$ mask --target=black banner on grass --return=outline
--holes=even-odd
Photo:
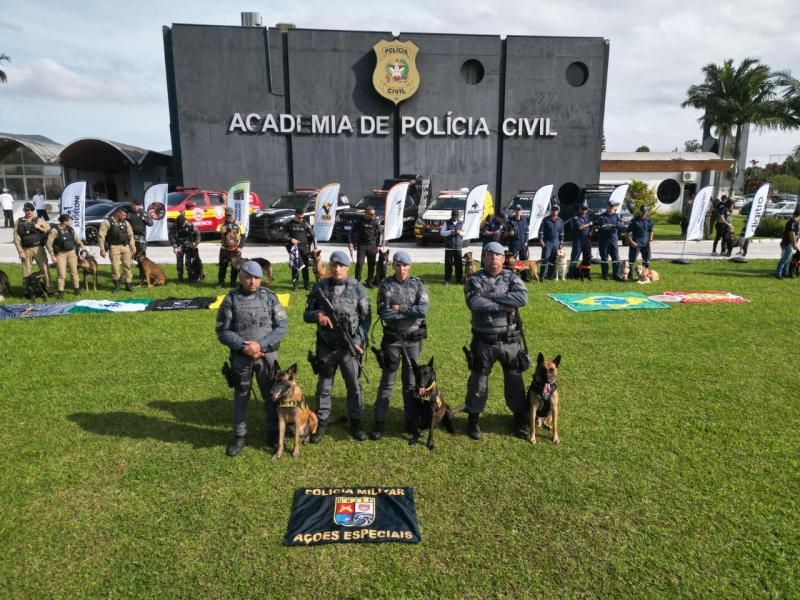
[[[391,542],[420,543],[420,534],[416,516],[412,487],[381,487],[356,486],[335,488],[301,488],[296,490],[288,529],[284,544],[305,546],[334,543],[370,543]]]

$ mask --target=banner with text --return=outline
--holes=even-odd
[[[145,193],[144,202],[144,207],[145,211],[153,220],[153,225],[146,228],[146,242],[164,242],[168,241],[168,227],[166,213],[168,184],[157,184],[149,187]]]
[[[695,241],[702,240],[704,236],[704,221],[711,199],[713,192],[713,186],[706,186],[699,191],[695,197],[687,229],[686,241]]]
[[[85,241],[85,212],[86,190],[87,186],[86,181],[80,181],[69,184],[63,191],[60,202],[62,214],[69,214],[73,220],[73,227],[79,234],[81,239]]]
[[[529,240],[537,237],[541,223],[547,213],[547,209],[550,202],[554,185],[544,185],[536,191],[531,207],[531,212],[529,220],[528,238]]]
[[[295,491],[293,507],[284,544],[291,546],[304,546],[335,543],[372,543],[389,542],[420,543],[420,533],[417,521],[412,487],[353,487],[335,488],[300,488]]]
[[[390,240],[401,238],[403,233],[404,209],[408,189],[410,182],[402,182],[394,185],[388,192],[385,203],[384,222],[384,232],[383,239],[384,245]]]
[[[482,184],[475,187],[470,191],[466,200],[465,212],[463,222],[464,223],[462,235],[464,240],[477,239],[480,235],[480,229],[484,219],[485,196],[488,188],[488,184]]]
[[[234,208],[234,219],[241,227],[243,232],[243,236],[247,237],[249,230],[250,183],[250,181],[238,181],[229,190],[227,196],[227,206]]]
[[[332,183],[324,186],[317,195],[315,213],[314,236],[317,241],[329,241],[332,235],[337,208],[340,185],[339,183]]]
[[[770,184],[765,182],[757,191],[753,199],[750,210],[743,238],[747,239],[754,236],[765,210],[769,194]]]

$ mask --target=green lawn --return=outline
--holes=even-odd
[[[503,401],[499,367],[493,374],[482,442],[465,437],[465,415],[457,417],[457,435],[438,432],[435,453],[401,440],[401,401],[396,391],[384,442],[356,443],[341,425],[333,426],[322,445],[305,447],[299,460],[272,461],[264,446],[262,412],[256,401],[250,408],[251,445],[235,460],[223,455],[230,428],[230,393],[218,371],[227,354],[213,335],[213,311],[65,316],[0,322],[3,370],[0,379],[0,503],[0,586],[4,597],[304,597],[390,597],[783,598],[799,596],[800,532],[800,377],[796,366],[798,281],[773,280],[774,260],[741,263],[698,261],[686,266],[655,262],[663,281],[649,286],[598,281],[530,285],[530,303],[523,311],[532,352],[561,355],[561,446],[550,445],[544,432],[537,447],[509,436],[511,419]],[[422,544],[371,544],[286,548],[282,544],[295,487],[345,485],[414,485]],[[432,307],[423,357],[435,356],[443,392],[453,404],[462,403],[467,376],[461,346],[468,341],[469,322],[460,287],[439,285],[441,265],[418,265],[414,270],[430,283]],[[658,311],[572,313],[546,297],[547,292],[611,291],[624,289],[654,293],[665,290],[727,290],[751,299],[746,305],[679,305]],[[289,337],[281,349],[281,363],[300,362],[300,382],[311,396],[315,383],[305,358],[314,329],[302,323],[304,294],[292,296]],[[212,295],[213,289],[169,286],[136,297]],[[366,423],[370,423],[379,372],[371,354],[366,366],[372,384],[366,386]],[[334,412],[343,414],[344,388],[337,377]],[[287,268],[276,267],[277,292],[287,290]],[[18,283],[19,265],[0,265]]]

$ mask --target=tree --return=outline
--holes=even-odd
[[[699,141],[695,139],[691,139],[684,142],[684,152],[702,152],[702,145]]]
[[[650,148],[646,145],[642,145],[636,149],[636,152],[650,152]]]
[[[627,199],[629,209],[633,212],[637,212],[640,207],[644,205],[651,211],[655,208],[657,201],[656,195],[646,182],[638,180],[632,180],[629,184]]]
[[[6,83],[7,81],[7,75],[5,71],[1,69],[0,70],[0,83]],[[0,62],[4,61],[11,62],[11,60],[9,56],[5,54],[0,54]]]
[[[725,147],[724,138],[734,135],[733,157],[734,163],[731,173],[729,195],[733,195],[733,185],[736,164],[740,151],[741,138],[746,125],[750,124],[757,129],[772,129],[785,128],[789,126],[784,103],[777,97],[777,79],[768,66],[762,63],[757,58],[747,57],[737,67],[732,59],[726,59],[722,65],[709,64],[702,68],[704,83],[690,86],[687,91],[687,98],[680,106],[703,110],[704,114],[699,120],[704,127],[716,127],[720,135],[721,149],[720,156],[724,159]]]

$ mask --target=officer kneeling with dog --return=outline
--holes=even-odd
[[[469,350],[464,348],[471,373],[468,381],[465,402],[468,415],[468,436],[475,440],[480,440],[479,416],[484,410],[488,394],[488,379],[495,362],[499,361],[503,369],[505,402],[514,415],[515,434],[521,437],[527,437],[525,419],[527,407],[526,394],[522,373],[529,367],[529,360],[521,345],[522,332],[517,309],[527,304],[528,294],[525,285],[517,275],[503,268],[505,256],[503,245],[492,241],[483,248],[483,268],[468,279],[465,288],[465,299],[471,314],[472,341]]]
[[[273,448],[277,443],[277,417],[270,393],[273,377],[276,371],[277,350],[288,329],[288,317],[276,295],[259,284],[263,274],[260,264],[249,260],[242,265],[239,286],[227,294],[221,304],[217,314],[216,331],[219,341],[230,349],[230,365],[223,368],[229,383],[234,388],[233,415],[233,427],[235,438],[226,448],[227,456],[236,456],[244,448],[247,431],[246,416],[254,375],[265,403],[268,447]]]
[[[304,317],[305,323],[317,323],[316,356],[309,355],[314,373],[319,375],[316,391],[317,413],[319,424],[317,431],[311,438],[311,443],[320,443],[324,437],[331,408],[331,392],[336,369],[340,368],[347,390],[347,409],[351,426],[351,434],[358,441],[363,441],[367,438],[362,428],[361,419],[363,404],[362,391],[359,377],[364,346],[371,320],[370,302],[365,289],[359,282],[349,276],[350,259],[343,251],[336,251],[331,254],[329,265],[331,276],[316,284],[309,295]]]
[[[402,364],[402,392],[406,430],[415,439],[419,434],[414,396],[415,385],[410,360],[419,361],[422,340],[427,337],[426,317],[429,307],[429,297],[427,288],[422,280],[409,274],[412,262],[409,254],[403,250],[394,254],[392,264],[396,274],[381,281],[377,297],[378,312],[384,328],[380,352],[376,350],[382,370],[382,374],[375,405],[375,423],[370,437],[374,440],[381,440],[398,367]]]

